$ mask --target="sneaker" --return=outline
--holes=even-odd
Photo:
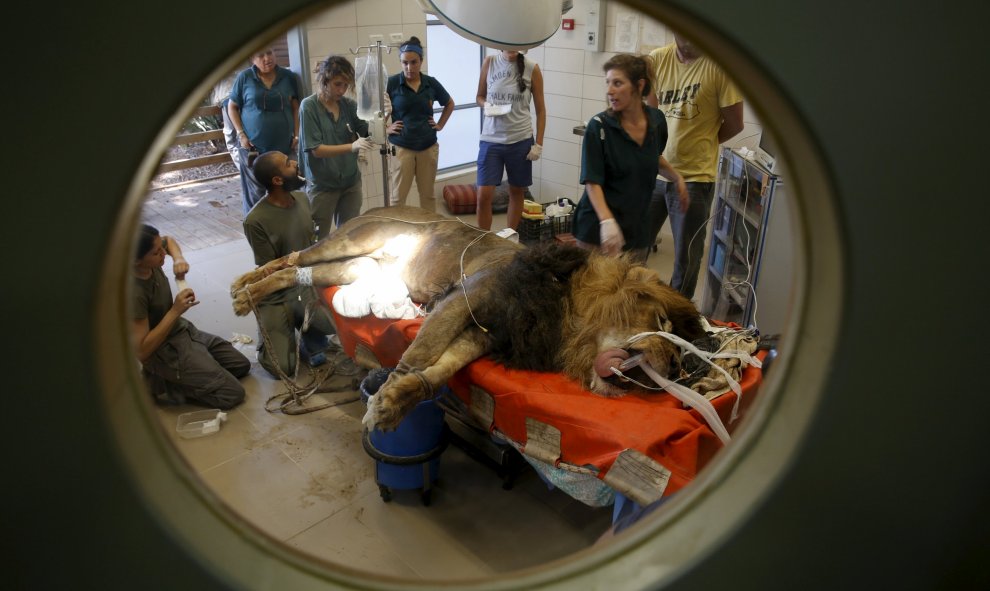
[[[309,356],[308,362],[311,367],[318,367],[325,364],[327,361],[327,357],[324,352],[320,352]]]

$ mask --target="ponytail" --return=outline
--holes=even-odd
[[[519,89],[520,94],[526,90],[526,82],[524,78],[525,64],[525,57],[522,52],[518,52],[516,60],[517,77]]]

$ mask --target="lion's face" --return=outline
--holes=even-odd
[[[630,380],[602,371],[603,359],[622,359],[642,354],[642,359],[662,375],[674,380],[679,376],[681,351],[679,346],[658,335],[647,336],[632,342],[632,337],[644,333],[669,332],[691,341],[703,335],[697,309],[686,297],[661,282],[657,273],[643,267],[632,265],[597,264],[593,258],[589,263],[587,272],[575,278],[572,287],[573,310],[580,327],[570,335],[565,361],[565,372],[581,379],[589,390],[607,396],[619,396],[630,390],[649,390],[641,386],[660,388],[639,368],[622,371]]]

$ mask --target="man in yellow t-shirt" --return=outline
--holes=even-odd
[[[703,230],[709,217],[717,171],[718,146],[743,130],[743,106],[742,97],[732,82],[716,63],[704,55],[686,39],[675,34],[675,43],[653,50],[647,58],[656,92],[648,97],[648,104],[658,107],[667,117],[668,141],[663,154],[672,167],[683,176],[687,184],[690,200],[686,211],[680,206],[675,184],[658,179],[651,201],[649,212],[650,232],[654,242],[666,218],[670,217],[674,243],[675,265],[670,285],[691,299],[696,287],[706,236]]]

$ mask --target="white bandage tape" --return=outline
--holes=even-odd
[[[297,267],[296,272],[296,281],[298,285],[302,285],[309,286],[313,285],[312,278],[312,267]]]

